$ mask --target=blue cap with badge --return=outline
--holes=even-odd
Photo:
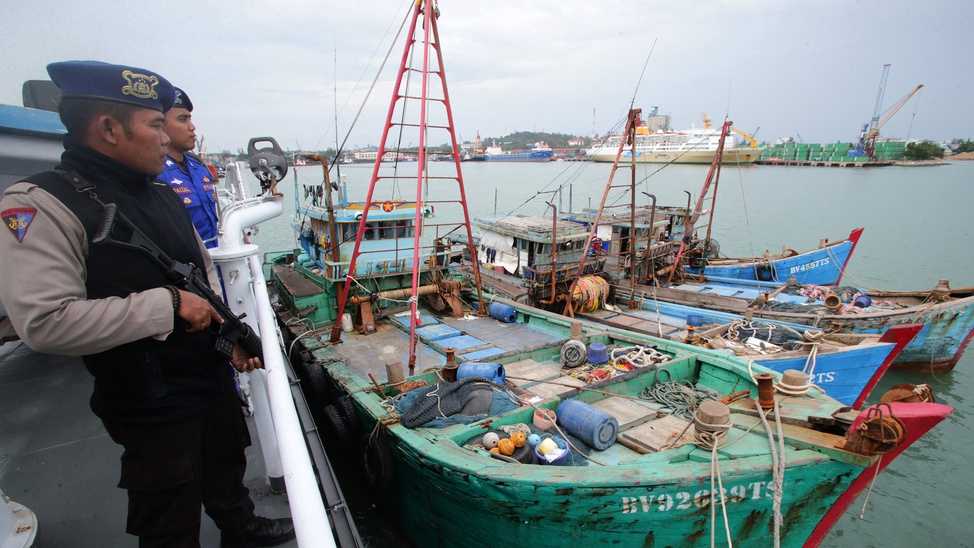
[[[191,101],[184,91],[177,87],[174,87],[175,95],[175,99],[173,103],[172,108],[183,108],[191,112],[193,111],[193,105]]]
[[[160,75],[154,72],[132,66],[110,64],[97,61],[65,61],[48,64],[47,70],[51,78],[61,90],[61,99],[92,99],[119,102],[164,112],[171,108],[175,99],[175,92],[171,83]]]

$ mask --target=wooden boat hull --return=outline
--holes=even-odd
[[[505,424],[530,423],[534,410],[528,406],[478,421],[439,428],[407,428],[390,413],[376,390],[391,391],[376,380],[383,363],[401,357],[407,332],[399,328],[404,320],[391,317],[372,335],[347,334],[343,344],[331,347],[316,337],[303,337],[300,342],[311,359],[301,367],[326,375],[335,392],[350,396],[356,420],[365,428],[367,477],[382,476],[377,496],[402,530],[416,546],[453,546],[479,539],[499,539],[518,545],[579,546],[603,545],[636,546],[688,546],[708,544],[712,529],[719,544],[727,541],[719,507],[716,522],[711,522],[711,452],[689,445],[639,456],[620,444],[590,454],[607,466],[543,466],[509,463],[464,445],[464,441]],[[783,521],[780,537],[782,546],[805,546],[828,514],[869,467],[880,459],[838,449],[845,438],[787,424],[787,471],[781,506]],[[773,544],[773,482],[767,437],[755,414],[754,401],[747,399],[731,404],[734,433],[743,440],[721,451],[722,488],[733,542],[738,546],[767,546]],[[434,369],[407,379],[437,382],[442,348],[456,339],[434,339],[447,327],[465,326],[462,337],[480,338],[465,351],[508,365],[528,358],[545,364],[556,360],[571,327],[565,318],[508,301],[499,301],[516,309],[517,322],[505,323],[488,318],[453,320],[423,315],[424,334],[418,356],[421,367]],[[584,340],[648,344],[674,355],[664,378],[694,380],[727,395],[748,388],[757,393],[742,361],[710,351],[599,326],[596,330],[585,326]],[[655,383],[659,373],[645,369],[578,390],[567,389],[537,404],[553,410],[568,397],[593,403],[609,394],[636,394]],[[787,421],[805,422],[811,415],[827,422],[844,407],[821,393],[781,401],[781,415]],[[948,406],[936,406],[926,409],[941,419],[949,413]],[[499,353],[483,345],[488,333],[500,334],[492,341]]]
[[[956,365],[974,334],[974,294],[946,301],[912,305],[905,308],[856,313],[834,314],[769,310],[757,307],[748,308],[751,292],[742,287],[738,297],[706,293],[706,285],[688,284],[679,288],[652,288],[640,286],[644,295],[655,295],[659,300],[690,306],[740,314],[747,313],[754,317],[815,327],[831,332],[879,334],[895,325],[920,323],[925,326],[903,350],[891,366],[895,369],[926,371],[950,371]],[[901,299],[905,296],[915,302],[923,302],[930,291],[916,292],[898,292]],[[887,292],[874,293],[866,292],[876,300],[886,298]]]
[[[692,276],[706,275],[720,278],[784,283],[793,277],[799,284],[833,285],[839,284],[848,261],[851,257],[861,236],[863,229],[859,228],[853,231],[848,238],[819,248],[786,256],[776,255],[767,260],[760,258],[720,259],[709,261],[705,268],[689,266],[684,269],[686,273]]]
[[[877,380],[881,377],[920,329],[920,325],[899,326],[873,341],[854,342],[849,346],[822,345],[813,364],[809,364],[807,353],[788,352],[744,357],[780,373],[790,370],[811,372],[810,382],[820,387],[831,397],[847,405],[853,406],[865,400]],[[661,323],[686,326],[687,315],[700,315],[705,324],[726,324],[742,318],[738,315],[643,299],[640,310],[625,310],[626,319],[613,321],[611,313],[600,314],[602,322],[617,327],[651,335],[656,334],[657,326]],[[784,329],[804,332],[808,326],[770,320]],[[628,300],[623,294],[617,298],[621,308],[626,309]],[[634,321],[633,318],[646,318],[644,322]],[[677,336],[683,336],[683,330]]]

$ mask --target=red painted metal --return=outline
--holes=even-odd
[[[338,299],[338,319],[344,313],[360,253],[360,247],[371,207],[384,200],[373,201],[377,183],[381,181],[380,170],[383,157],[389,150],[387,146],[391,130],[397,127],[400,131],[406,126],[419,128],[419,144],[416,180],[416,203],[411,290],[411,312],[409,362],[411,375],[415,364],[417,301],[422,257],[420,252],[424,226],[423,209],[423,188],[427,178],[427,160],[428,130],[435,126],[429,123],[429,107],[432,102],[442,102],[447,122],[446,127],[436,126],[440,130],[446,130],[449,134],[459,196],[455,202],[461,206],[469,253],[472,260],[479,301],[483,301],[476,249],[473,239],[460,164],[460,150],[457,142],[436,21],[437,11],[433,2],[418,1],[414,4],[406,40],[371,179],[344,287]],[[407,124],[404,120],[394,121],[397,104],[403,101],[402,112],[406,112],[405,102],[419,99],[419,124]],[[403,86],[404,77],[411,73],[420,73],[421,93],[418,98],[409,94]],[[431,77],[438,77],[441,85],[442,99],[430,98],[430,81]],[[412,68],[410,61],[422,58],[422,71]],[[332,333],[332,342],[340,341],[340,327],[336,326]],[[419,17],[423,18],[421,37],[417,36]],[[438,200],[441,204],[452,200]],[[430,66],[435,56],[435,66]]]
[[[612,168],[595,218],[592,222],[590,232],[585,249],[590,249],[597,233],[597,229],[602,216],[609,192],[613,186],[613,182],[627,139],[621,139],[618,151]],[[624,133],[628,138],[632,148],[632,158],[633,174],[635,171],[635,162],[636,152],[635,129],[640,119],[641,109],[630,109]],[[573,310],[572,296],[579,281],[583,274],[588,254],[582,256],[577,273],[573,280],[568,292],[568,296],[563,314],[574,317]],[[553,245],[555,236],[553,233]]]
[[[688,243],[692,242],[694,224],[703,213],[703,204],[712,186],[715,195],[719,179],[720,167],[722,163],[722,154],[726,137],[731,127],[733,122],[725,119],[722,129],[718,147],[697,201],[694,207],[694,212],[689,217],[686,228],[686,232],[677,253],[674,264],[678,266]],[[671,283],[676,267],[671,271],[664,287],[668,287]],[[711,225],[708,220],[707,241],[710,237]],[[712,209],[709,215],[709,219],[714,218]],[[703,274],[705,268],[700,271]]]
[[[836,286],[840,285],[841,279],[845,272],[847,266],[851,260],[853,254],[864,229],[864,228],[857,228],[850,233],[848,240],[852,242],[852,246],[850,250],[847,258],[840,271],[839,277],[834,284],[827,284]]]
[[[887,454],[880,457],[869,467],[862,471],[857,478],[853,480],[849,487],[836,501],[818,524],[803,546],[807,548],[818,547],[830,530],[855,500],[858,495],[866,488],[876,475],[877,471],[881,472],[912,444],[952,413],[953,409],[947,405],[932,403],[891,403],[890,406],[894,415],[902,421],[906,427],[906,439]],[[877,406],[872,406],[861,412],[848,431],[856,431],[871,409]]]
[[[866,384],[859,396],[853,404],[852,408],[859,409],[874,389],[876,385],[902,351],[923,328],[923,323],[913,323],[890,326],[878,341],[885,343],[894,343],[895,345],[893,349],[882,364],[878,367],[871,378]]]

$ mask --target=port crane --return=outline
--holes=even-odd
[[[889,72],[890,64],[885,64],[882,73],[875,106],[870,123],[863,125],[858,143],[847,155],[852,156],[864,156],[873,157],[875,148],[874,144],[880,130],[896,113],[903,106],[922,88],[924,84],[920,84],[896,103],[884,112],[880,111],[886,87]]]

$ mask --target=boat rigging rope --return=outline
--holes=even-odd
[[[851,273],[847,271],[843,267],[841,275],[847,279],[852,281],[853,284],[857,286],[866,289],[868,292],[869,287]],[[838,258],[836,256],[833,249],[836,246],[828,246],[825,248],[829,258],[833,264],[839,264]],[[850,257],[846,257],[848,262]]]
[[[652,288],[651,293],[652,299],[655,307],[656,315],[656,320],[658,332],[658,337],[663,338],[662,325],[662,315],[659,306],[659,302],[657,298],[656,289],[656,284],[654,284],[650,287]],[[655,268],[655,258],[652,261]],[[650,271],[655,272],[655,270]],[[645,295],[642,297],[645,298]]]
[[[779,446],[776,450],[775,444],[774,433],[770,427],[766,415],[771,409],[766,412],[760,408],[758,414],[768,436],[772,461],[773,514],[774,547],[780,548],[780,532],[782,521],[781,507],[782,503],[786,462],[784,437],[780,414],[779,402],[775,400],[773,409],[775,416]]]
[[[880,470],[882,466],[881,463],[883,455],[881,454],[877,460],[876,466],[872,480],[870,482],[869,488],[866,496],[859,516],[861,520],[865,520],[865,516],[864,516],[869,499]]]
[[[718,448],[720,444],[720,438],[717,438],[717,433],[714,433],[715,439],[711,451],[711,485],[710,494],[711,498],[710,502],[711,510],[711,548],[715,548],[715,540],[716,528],[713,526],[716,520],[715,479],[720,492],[720,504],[723,516],[728,547],[733,547],[728,516],[727,514],[725,490],[722,483],[722,475],[719,463]]]
[[[805,366],[802,371],[806,374],[809,379],[813,379],[817,356],[818,351],[825,336],[824,332],[820,330],[808,329],[803,334],[803,339],[811,346],[806,362]],[[809,385],[806,385],[805,393],[806,392]]]
[[[703,449],[709,449],[711,453],[711,482],[710,495],[711,517],[711,548],[715,546],[716,529],[713,525],[716,521],[716,500],[717,487],[721,495],[719,500],[723,516],[728,546],[732,548],[733,544],[730,534],[730,526],[726,508],[726,499],[719,462],[718,447],[728,445],[728,431],[733,425],[729,419],[725,424],[714,425],[702,422],[696,415],[693,422],[695,429],[694,444]]]

